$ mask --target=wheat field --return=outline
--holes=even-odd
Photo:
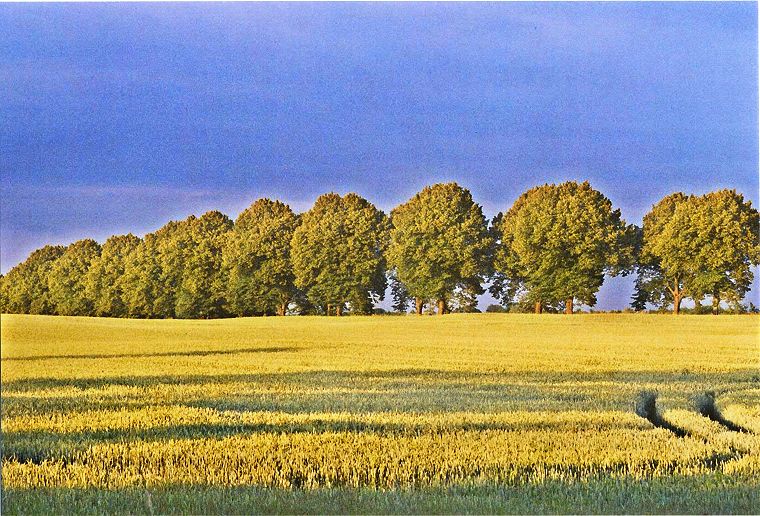
[[[757,316],[683,317],[647,314],[529,315],[505,314],[455,314],[444,317],[411,316],[254,318],[204,321],[160,321],[2,315],[2,510],[10,513],[63,513],[440,512],[509,513],[534,512],[760,512],[760,320]],[[665,423],[658,425],[636,413],[636,399],[642,391],[657,392],[657,410]],[[697,399],[711,391],[721,418],[703,416]]]

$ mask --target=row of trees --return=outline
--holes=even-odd
[[[131,234],[110,237],[102,246],[90,238],[65,246],[44,246],[1,278],[0,299],[4,312],[21,313],[156,318],[209,318],[257,315],[371,313],[390,283],[394,310],[405,313],[411,305],[419,315],[428,304],[442,314],[452,310],[473,312],[487,282],[490,291],[506,308],[573,312],[574,302],[593,306],[604,277],[638,272],[632,306],[640,311],[648,305],[673,306],[676,314],[687,296],[698,304],[709,295],[715,304],[742,299],[752,283],[752,266],[760,262],[758,211],[735,190],[723,190],[696,197],[677,193],[660,200],[644,218],[642,228],[626,224],[609,200],[585,181],[537,186],[522,194],[506,213],[499,213],[489,224],[468,190],[454,183],[430,185],[386,216],[369,201],[353,193],[341,196],[332,192],[319,197],[308,212],[297,215],[283,202],[260,198],[233,221],[217,210],[170,223],[141,239]]]

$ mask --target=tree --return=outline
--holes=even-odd
[[[25,261],[11,269],[3,282],[4,297],[7,299],[3,309],[9,313],[36,314],[55,314],[55,304],[50,295],[48,285],[48,279],[52,265],[64,254],[66,247],[48,245],[32,252]]]
[[[238,216],[225,248],[223,258],[227,279],[226,295],[231,312],[239,316],[285,314],[290,303],[295,300],[297,294],[290,255],[290,244],[299,221],[289,206],[281,202],[268,199],[259,199]]]
[[[446,183],[426,187],[407,202],[395,208],[391,213],[392,228],[387,260],[411,296],[415,298],[415,312],[421,314],[425,299],[436,299],[438,306],[438,313],[442,315],[447,312],[447,304],[455,290],[461,286],[477,289],[482,293],[481,283],[489,273],[489,259],[492,241],[487,230],[487,225],[480,206],[474,202],[470,192],[455,183]]]
[[[392,307],[395,312],[400,313],[406,313],[412,300],[411,296],[403,283],[399,281],[394,272],[392,270],[389,274],[389,278],[393,301]]]
[[[89,270],[93,263],[100,256],[100,245],[92,239],[85,239],[72,243],[52,266],[48,277],[48,287],[51,299],[56,308],[56,313],[60,315],[93,315],[93,300],[86,295],[86,284],[85,279]]]
[[[162,288],[161,283],[161,270],[158,260],[158,242],[160,238],[155,232],[146,235],[136,248],[125,257],[123,275],[116,282],[116,287],[121,293],[121,297],[127,317],[148,318],[159,317],[155,309],[155,302]]]
[[[8,308],[8,300],[7,283],[4,275],[0,273],[0,313],[8,313],[7,306]]]
[[[139,238],[131,234],[114,236],[107,239],[101,250],[100,256],[95,259],[90,268],[85,279],[85,296],[93,301],[93,312],[96,316],[119,317],[126,317],[128,313],[126,306],[122,297],[123,293],[119,279],[124,275],[127,256],[134,251],[141,242]]]
[[[566,182],[558,185],[548,184],[533,188],[521,195],[509,211],[494,220],[494,231],[498,239],[494,265],[496,278],[491,290],[494,296],[508,303],[516,300],[534,303],[537,314],[549,305],[563,304],[566,313],[572,314],[574,299],[593,307],[605,275],[626,274],[633,265],[635,227],[626,225],[620,215],[620,210],[613,210],[611,202],[588,183]]]
[[[478,302],[478,296],[484,292],[484,290],[478,281],[477,283],[467,284],[465,283],[458,286],[452,295],[451,300],[451,311],[459,313],[477,313],[481,311],[477,308]]]
[[[658,306],[663,306],[673,303],[675,313],[679,313],[683,294],[683,281],[684,271],[671,270],[669,276],[662,270],[658,253],[665,249],[655,250],[655,243],[659,241],[666,226],[672,219],[677,206],[688,201],[689,197],[681,192],[676,192],[664,198],[654,205],[648,214],[644,215],[641,236],[641,248],[638,254],[636,266],[637,276],[632,305],[635,309],[643,310],[648,302]]]
[[[291,245],[291,256],[296,286],[304,290],[311,302],[322,307],[328,315],[333,309],[337,315],[341,315],[346,303],[350,303],[352,311],[362,313],[371,313],[372,303],[383,298],[386,284],[384,251],[387,245],[388,233],[388,222],[384,214],[368,201],[351,192],[343,197],[335,193],[328,193],[319,197],[312,208],[302,216],[301,224],[295,229]]]
[[[158,267],[158,282],[154,287],[155,296],[153,302],[153,312],[156,317],[168,318],[181,317],[188,317],[189,313],[185,311],[187,305],[191,301],[185,300],[186,305],[181,307],[183,314],[177,314],[178,296],[180,290],[194,251],[192,227],[197,219],[193,214],[186,219],[182,221],[171,221],[156,232],[155,247],[155,256]],[[192,308],[187,307],[188,311]]]
[[[760,263],[760,220],[757,209],[752,208],[750,201],[745,201],[742,195],[734,190],[725,189],[706,194],[695,201],[696,207],[686,215],[685,210],[676,210],[675,220],[683,216],[688,217],[697,228],[701,244],[697,246],[696,261],[699,265],[693,287],[695,301],[707,295],[712,297],[714,315],[718,313],[721,299],[725,299],[734,306],[738,306],[746,293],[750,290],[753,278],[752,266]]]
[[[134,251],[126,257],[124,275],[117,283],[121,291],[129,317],[160,318],[176,318],[176,297],[182,281],[184,269],[189,262],[192,246],[190,227],[197,218],[192,215],[183,221],[171,221],[155,232],[147,234]]]
[[[648,302],[662,307],[672,303],[674,314],[680,313],[680,304],[685,297],[691,297],[698,305],[707,294],[713,297],[713,310],[716,314],[722,298],[737,304],[749,289],[753,278],[751,267],[760,261],[758,241],[758,212],[734,190],[721,190],[701,196],[687,196],[679,192],[663,198],[644,218],[642,247],[637,266],[639,276],[634,297],[637,308]]]
[[[176,293],[175,314],[181,318],[216,318],[225,316],[226,294],[225,280],[222,269],[223,251],[233,224],[229,217],[217,211],[210,211],[198,218],[187,219],[183,233],[176,233],[180,240],[186,247],[178,253],[186,258],[181,267]]]

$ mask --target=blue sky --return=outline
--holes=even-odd
[[[489,216],[506,209],[526,188],[546,182],[587,179],[613,201],[629,222],[639,223],[652,204],[675,190],[698,194],[721,187],[736,188],[758,206],[758,92],[757,3],[259,4],[0,4],[0,172],[1,176],[0,259],[3,273],[45,243],[67,243],[88,236],[103,240],[111,234],[152,232],[169,220],[218,208],[233,217],[259,196],[280,197],[302,212],[320,193],[357,191],[387,211],[427,184],[453,179],[470,188]],[[600,294],[601,308],[624,308],[630,296],[630,280],[608,282]]]

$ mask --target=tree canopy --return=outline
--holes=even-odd
[[[291,261],[291,241],[299,220],[289,206],[281,202],[263,198],[256,201],[238,216],[226,245],[224,253],[224,266],[227,276],[226,293],[230,311],[238,316],[285,314],[288,306],[296,298],[298,293],[294,283],[295,278]]]
[[[119,280],[124,275],[126,260],[130,253],[134,251],[141,242],[139,238],[131,234],[109,237],[103,245],[99,256],[92,262],[85,279],[85,295],[92,303],[93,314],[97,316],[118,317],[124,317],[128,315],[126,306],[122,296],[122,286]]]
[[[210,211],[195,219],[189,219],[183,233],[178,233],[180,240],[187,247],[179,255],[184,260],[177,286],[175,310],[176,316],[180,318],[218,318],[226,315],[226,288],[223,267],[223,250],[226,246],[233,224],[230,218],[218,211]]]
[[[337,315],[341,314],[345,304],[349,303],[352,311],[360,313],[371,313],[372,303],[383,298],[386,287],[386,268],[384,252],[387,245],[389,227],[386,216],[371,203],[355,194],[350,193],[342,197],[334,192],[319,196],[312,208],[302,216],[301,224],[295,229],[291,246],[293,270],[297,287],[304,290],[312,303],[326,310],[334,307]]]
[[[415,311],[476,312],[484,282],[491,281],[490,291],[511,311],[572,312],[574,301],[593,306],[605,276],[637,272],[632,306],[636,309],[672,306],[677,314],[683,298],[691,298],[702,310],[701,301],[710,297],[716,314],[723,301],[738,309],[753,280],[753,267],[760,263],[760,218],[756,209],[736,190],[720,190],[697,196],[677,192],[660,200],[644,218],[642,228],[626,224],[608,198],[583,181],[537,186],[523,193],[508,211],[496,215],[489,228],[481,208],[468,190],[455,183],[430,185],[391,211],[390,218],[360,195],[328,193],[319,197],[309,211],[299,215],[279,200],[259,199],[233,220],[217,210],[171,222],[141,239],[131,234],[112,236],[101,245],[89,238],[64,246],[43,246],[0,278],[0,304],[4,312],[150,318],[211,318],[235,316],[306,314],[372,314],[390,284],[393,311],[404,313],[413,301]]]
[[[574,299],[591,306],[596,303],[596,295],[603,282],[604,276],[625,273],[633,266],[635,230],[621,219],[620,210],[613,210],[611,202],[588,183],[566,182],[558,185],[548,184],[533,188],[521,195],[507,213],[497,215],[493,222],[494,234],[498,241],[494,262],[495,278],[492,293],[506,303],[525,300],[535,303],[537,313],[544,305],[564,302],[566,313],[572,313]]]
[[[682,300],[690,296],[698,305],[705,296],[711,295],[716,311],[721,299],[738,302],[749,289],[753,278],[751,267],[760,263],[758,211],[735,190],[722,190],[699,196],[687,196],[679,191],[660,200],[644,218],[642,232],[642,244],[637,266],[638,274],[633,302],[634,308],[643,309],[648,302],[661,307],[672,304],[675,313],[679,313]]]
[[[73,243],[67,247],[65,252],[52,264],[48,277],[48,288],[51,302],[55,307],[56,313],[63,315],[89,315],[93,313],[93,302],[86,294],[86,278],[91,266],[100,255],[100,245],[92,239],[84,239]]]
[[[48,315],[56,313],[56,306],[50,295],[48,278],[53,264],[64,254],[66,247],[57,245],[47,245],[32,252],[26,260],[9,271],[3,282],[4,298],[7,304],[3,307],[4,311],[13,313],[44,314]]]
[[[409,295],[416,298],[416,310],[419,315],[422,310],[422,301],[437,300],[440,315],[445,313],[449,302],[457,288],[466,288],[479,294],[483,292],[481,285],[489,272],[489,259],[492,243],[481,207],[474,202],[470,192],[455,183],[446,183],[426,187],[407,202],[395,208],[391,213],[392,230],[388,256],[389,265],[394,269],[396,277],[405,285]]]

